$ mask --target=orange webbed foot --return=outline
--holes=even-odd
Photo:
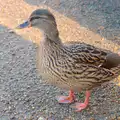
[[[86,91],[86,95],[84,103],[76,103],[76,105],[72,107],[76,109],[75,111],[78,112],[82,111],[83,109],[87,108],[87,107],[89,103],[90,91]]]
[[[75,96],[73,91],[70,91],[69,94],[69,96],[57,96],[56,98],[59,103],[73,103],[75,99]]]
[[[76,107],[74,108],[76,108],[76,112],[79,112],[86,108],[88,105],[87,103],[76,103]]]

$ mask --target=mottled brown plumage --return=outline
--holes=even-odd
[[[46,10],[39,9],[33,12],[28,20],[27,24],[31,24],[31,26],[37,27],[43,31],[44,37],[40,42],[39,48],[37,52],[37,65],[39,72],[42,77],[43,81],[53,85],[55,85],[62,88],[79,92],[82,90],[90,90],[95,87],[100,85],[105,82],[109,81],[117,77],[120,73],[120,57],[119,55],[106,50],[100,49],[90,45],[83,43],[70,42],[65,44],[64,45],[59,37],[59,33],[57,29],[57,27],[54,16],[48,11]],[[24,27],[22,23],[19,27],[20,28]],[[79,109],[80,110],[86,107],[85,105],[84,107]],[[89,98],[89,93],[87,93],[88,98]],[[88,104],[87,103],[86,101],[84,105]],[[71,91],[70,95],[71,97],[72,93]],[[86,99],[87,102],[89,100],[87,99]]]
[[[109,69],[107,69],[99,66],[106,62],[106,59],[107,53],[101,50],[89,45],[83,44],[85,43],[71,45],[67,45],[60,43],[59,44],[55,43],[47,38],[47,41],[42,41],[39,47],[37,59],[38,61],[39,71],[45,81],[51,84],[67,89],[71,89],[75,91],[79,91],[80,89],[85,90],[89,90],[96,86],[101,85],[101,83],[103,83],[109,81],[115,77],[115,74]],[[52,45],[52,49],[51,47]]]

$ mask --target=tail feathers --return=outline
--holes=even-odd
[[[111,53],[106,56],[106,60],[103,64],[102,67],[106,68],[107,69],[113,69],[111,68],[116,69],[118,69],[120,64],[120,55],[115,53]]]

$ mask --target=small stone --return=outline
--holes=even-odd
[[[17,54],[13,53],[12,52],[12,56],[15,56]]]
[[[96,120],[94,118],[90,118],[90,120]]]
[[[7,32],[11,33],[15,33],[15,31],[14,30],[10,30]]]
[[[43,117],[39,117],[38,120],[45,120],[45,118]]]

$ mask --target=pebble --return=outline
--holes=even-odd
[[[47,120],[43,117],[39,117],[38,120]]]

